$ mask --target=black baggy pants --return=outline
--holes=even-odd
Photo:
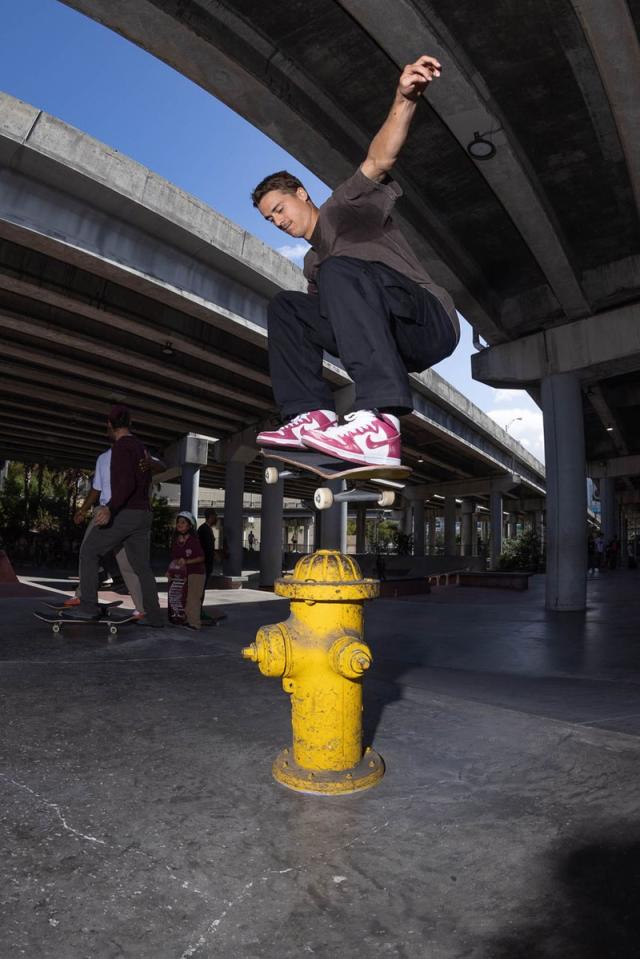
[[[356,387],[355,409],[388,408],[399,414],[413,409],[407,372],[424,370],[450,355],[456,347],[456,334],[452,322],[439,300],[425,289],[386,265],[347,257],[330,257],[322,263],[317,274],[318,296],[292,291],[278,293],[269,304],[268,320],[270,372],[275,399],[284,420],[314,409],[332,409],[334,405],[330,388],[322,374],[323,350],[339,357]]]

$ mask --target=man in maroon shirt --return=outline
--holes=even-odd
[[[97,594],[99,558],[110,550],[125,549],[127,558],[140,583],[145,613],[144,624],[155,627],[165,626],[164,619],[159,606],[157,589],[150,563],[150,539],[152,516],[149,496],[151,481],[148,454],[142,442],[130,432],[130,412],[125,406],[117,405],[110,410],[108,418],[108,432],[113,441],[111,461],[111,498],[108,504],[99,508],[95,517],[95,526],[100,528],[83,542],[80,552],[80,585],[81,605],[64,611],[63,618],[72,619],[100,618],[100,610]]]

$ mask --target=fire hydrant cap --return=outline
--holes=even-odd
[[[325,601],[336,601],[375,598],[379,591],[378,581],[371,579],[364,579],[357,563],[351,558],[336,550],[322,549],[309,556],[302,557],[296,565],[293,575],[279,579],[275,582],[275,592],[279,595],[291,598]]]

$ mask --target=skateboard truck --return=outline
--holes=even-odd
[[[318,487],[314,493],[314,505],[319,510],[329,509],[336,503],[350,502],[363,503],[374,503],[383,508],[390,508],[395,503],[395,493],[392,489],[379,492],[360,490],[353,488],[335,492],[327,487]]]

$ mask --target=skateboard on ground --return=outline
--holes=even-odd
[[[266,465],[264,473],[265,481],[269,485],[277,483],[281,479],[293,478],[305,474],[310,474],[325,480],[346,480],[347,489],[335,492],[327,487],[316,488],[314,495],[314,505],[319,510],[329,509],[335,503],[352,502],[375,503],[379,506],[385,508],[392,506],[395,500],[395,493],[393,489],[385,489],[378,492],[356,488],[361,481],[376,482],[401,488],[412,471],[408,466],[387,466],[359,465],[334,458],[320,452],[309,450],[292,451],[265,448],[260,451],[264,459],[275,462],[275,466]]]
[[[105,603],[99,603],[100,609],[105,615],[109,615],[109,611],[122,605],[123,601],[121,600]],[[48,608],[59,612],[64,610],[73,609],[74,607],[67,606],[63,604],[43,601],[43,605]]]
[[[71,626],[82,625],[80,626],[107,625],[110,636],[116,636],[120,626],[136,621],[136,617],[132,615],[124,617],[111,617],[107,615],[97,619],[92,618],[82,619],[67,619],[60,616],[50,616],[36,610],[33,615],[38,619],[51,625],[53,634],[60,633],[64,627]]]

